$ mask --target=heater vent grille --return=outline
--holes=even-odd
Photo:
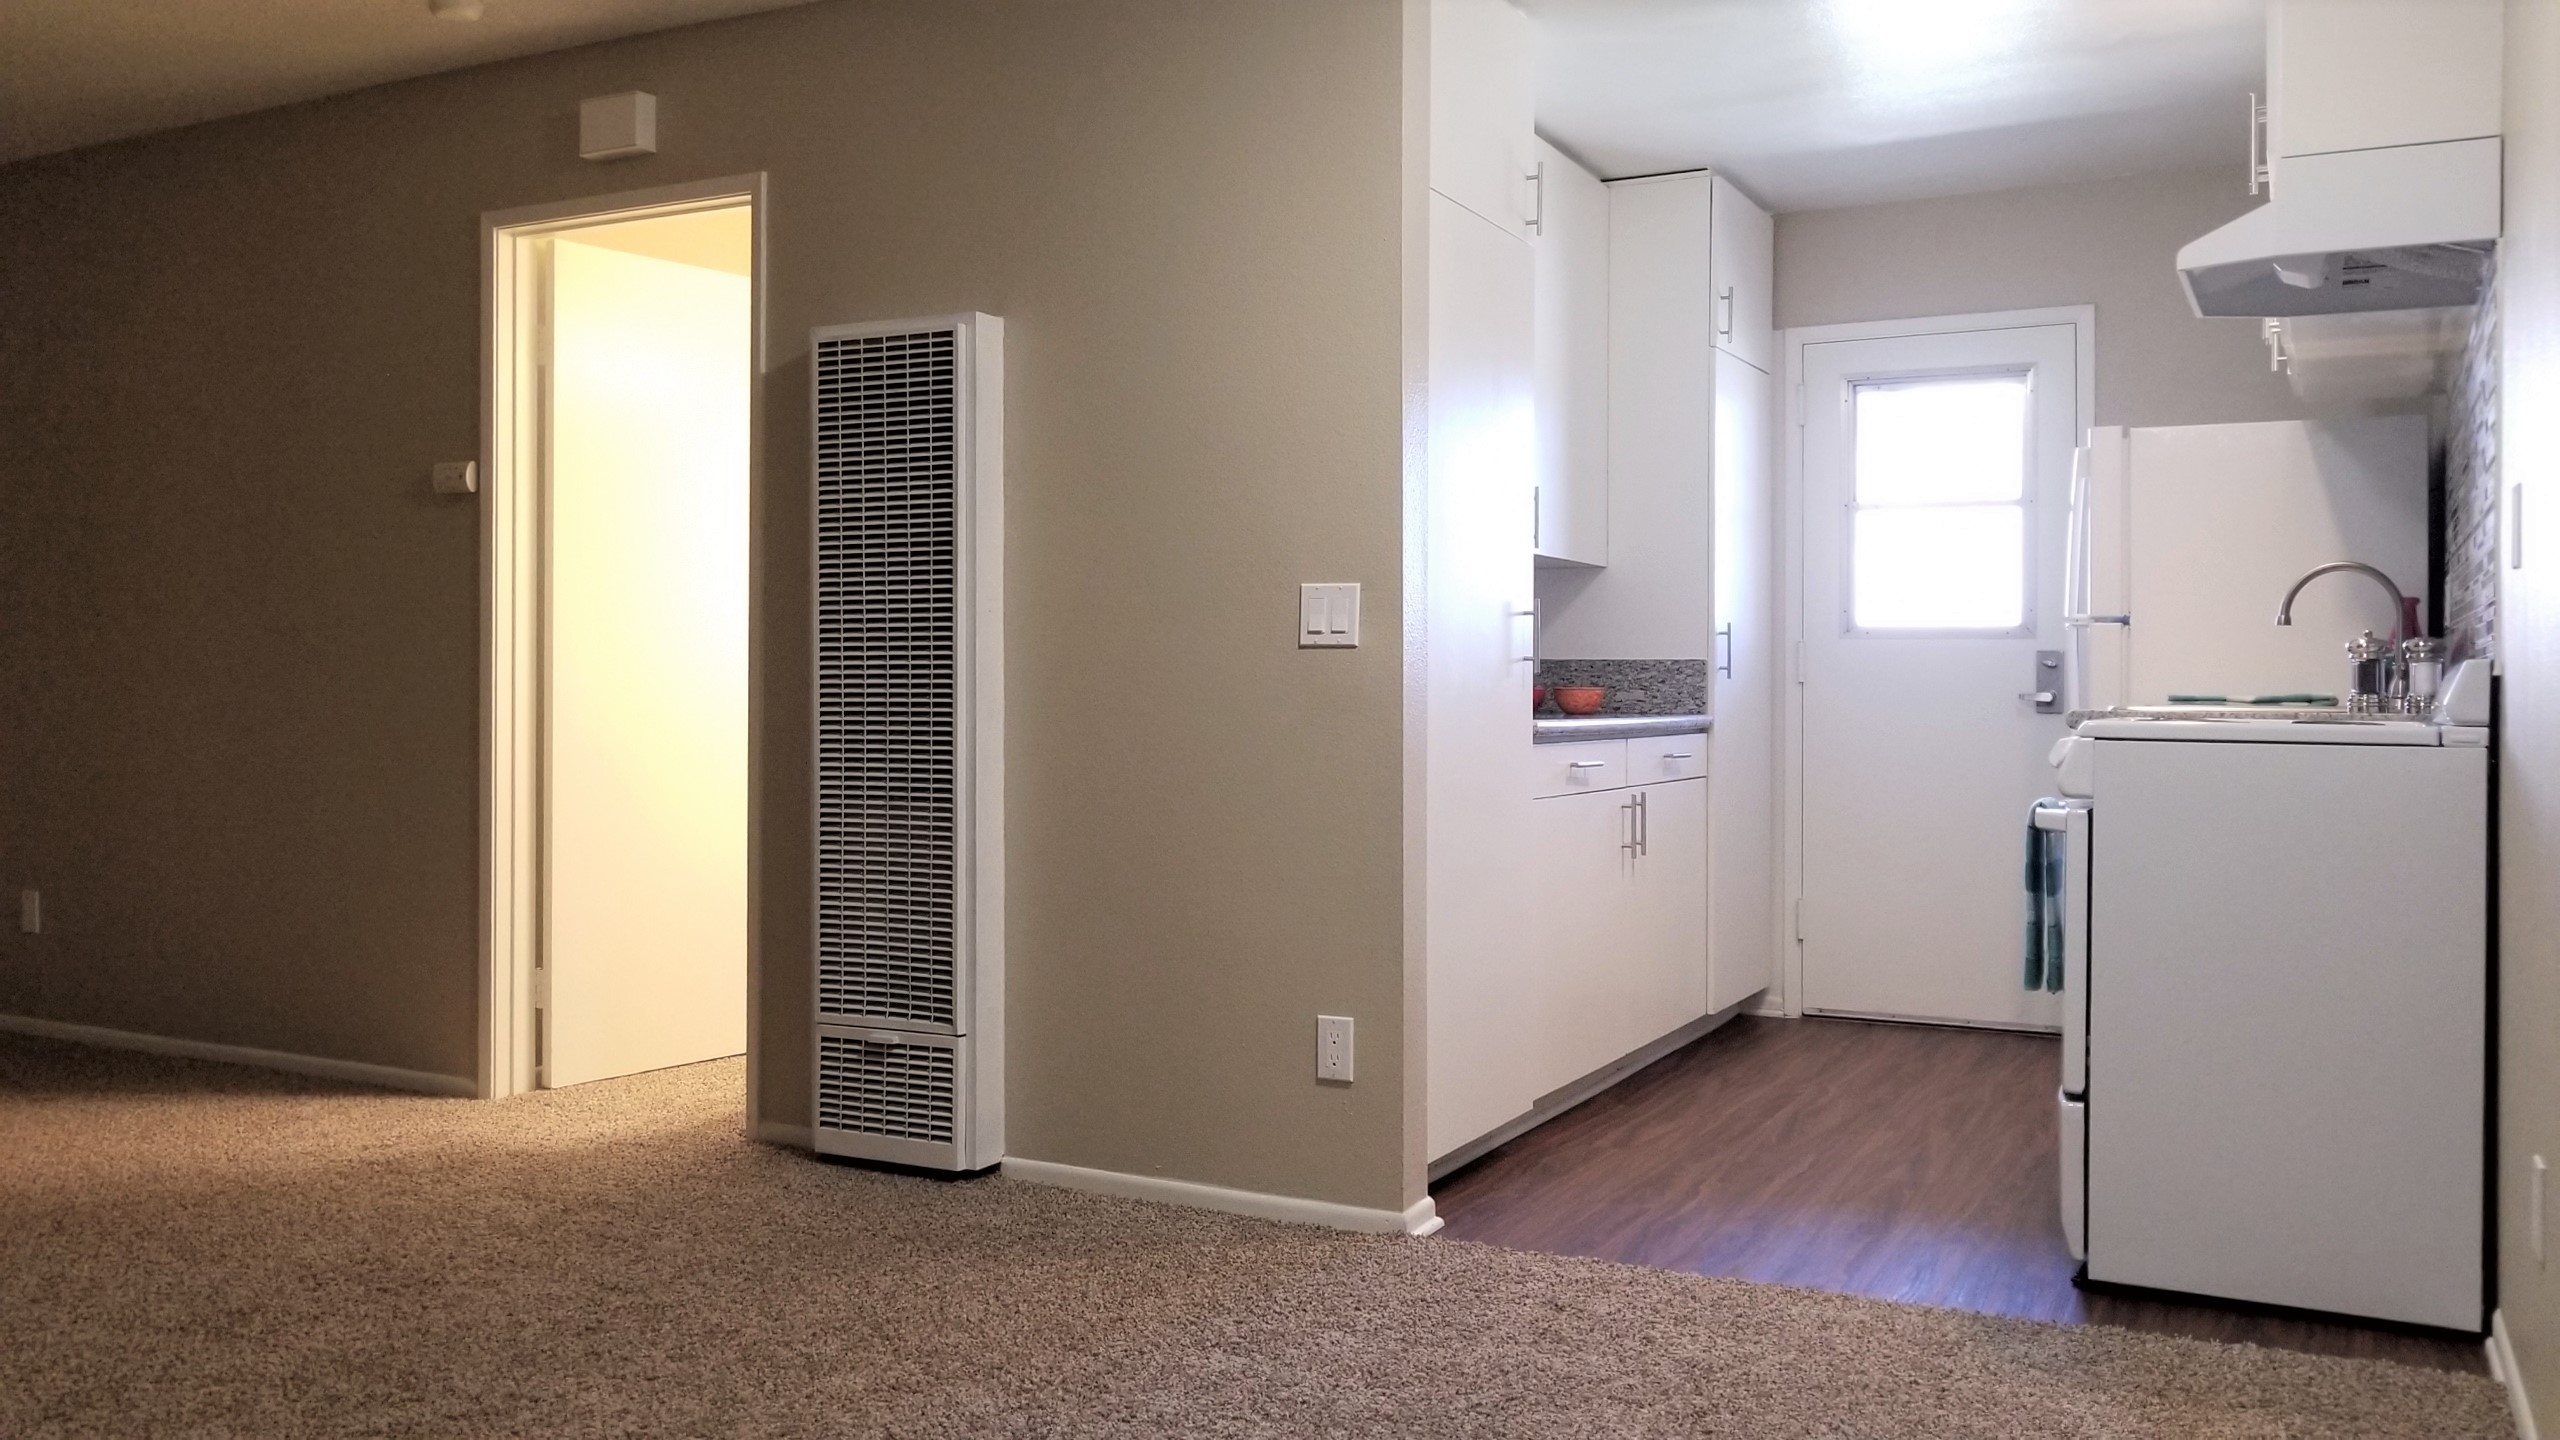
[[[959,331],[935,329],[823,339],[816,345],[817,991],[819,1018],[952,1029],[959,1011],[961,844],[962,516]]]
[[[957,1051],[949,1045],[820,1034],[819,1039],[816,1121],[818,1128],[932,1144],[954,1144],[957,1130]]]

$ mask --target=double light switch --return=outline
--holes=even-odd
[[[1320,583],[1301,585],[1300,627],[1298,644],[1300,648],[1348,648],[1358,646],[1360,585],[1356,583]]]

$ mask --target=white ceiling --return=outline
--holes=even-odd
[[[1522,0],[1537,34],[1539,131],[1606,178],[1703,167],[1721,168],[1768,206],[1785,211],[1964,193],[2205,164],[2245,165],[2247,92],[2262,88],[2265,0]]]
[[[481,19],[466,21],[435,17],[425,0],[0,0],[0,163],[466,66],[795,4],[806,0],[485,0]]]
[[[1778,210],[1821,208],[2212,163],[2240,164],[2244,95],[2260,83],[2264,0],[1522,0],[1538,34],[1540,130],[1607,177],[1716,166]],[[264,108],[412,76],[794,4],[805,0],[487,0],[477,21],[437,19],[425,0],[0,0],[0,162]]]

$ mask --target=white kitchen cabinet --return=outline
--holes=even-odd
[[[1518,239],[1527,239],[1532,192],[1534,79],[1528,19],[1506,0],[1430,0],[1429,169],[1431,188]]]
[[[1571,1084],[1706,1014],[1706,781],[1688,780],[1539,799],[1533,803],[1538,867],[1535,943],[1538,1002],[1527,1061],[1534,1068],[1531,1088],[1540,1095]]]
[[[1541,178],[1536,205],[1539,221],[1534,235],[1538,458],[1535,552],[1540,565],[1606,565],[1608,556],[1609,196],[1605,185],[1571,158],[1542,139],[1535,143]]]
[[[2280,185],[2285,158],[2481,138],[2501,133],[2503,10],[2500,0],[2276,0],[2268,12],[2266,149]]]
[[[1772,435],[1773,387],[1769,375],[1729,354],[1718,355],[1715,370],[1714,578],[1716,632],[1709,679],[1714,729],[1702,739],[1710,759],[1707,887],[1710,900],[1708,1008],[1721,1011],[1770,986],[1777,979],[1777,726],[1778,680],[1776,473]]]
[[[1708,259],[1715,302],[1714,344],[1716,349],[1739,358],[1765,374],[1774,371],[1776,356],[1773,297],[1774,253],[1774,223],[1772,217],[1720,174],[1711,174],[1711,236]]]
[[[1525,1111],[1537,1093],[1514,1057],[1533,1005],[1526,949],[1530,800],[1519,773],[1531,730],[1529,640],[1532,369],[1530,256],[1527,244],[1446,197],[1429,199],[1430,267],[1425,525],[1426,815],[1427,1138],[1435,1156]]]

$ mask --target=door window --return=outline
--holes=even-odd
[[[1846,619],[1850,632],[2022,634],[2027,626],[2031,496],[2026,485],[2030,377],[2016,374],[1857,381],[1850,391],[1854,480],[1849,512],[1850,593]]]

